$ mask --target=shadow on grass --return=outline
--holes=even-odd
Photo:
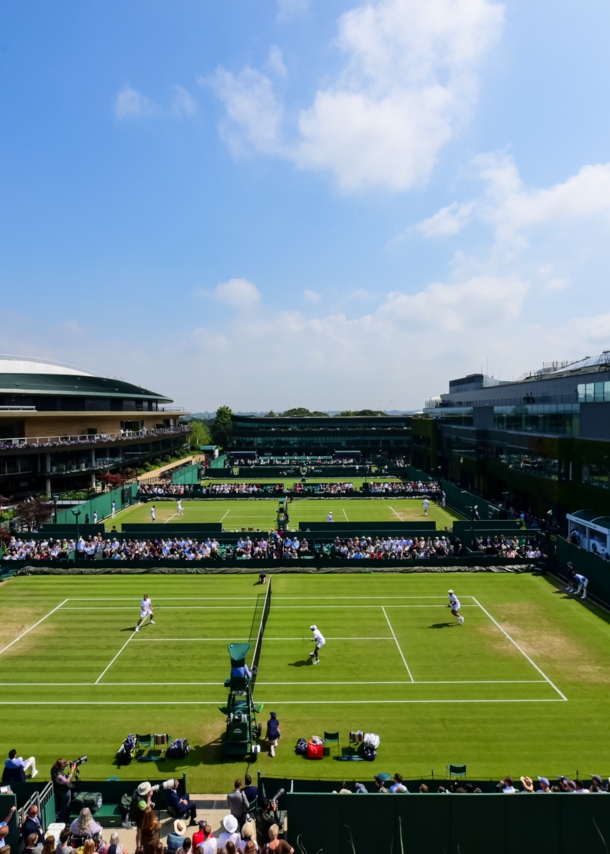
[[[584,601],[579,598],[565,593],[565,586],[567,581],[549,573],[543,576],[546,583],[555,588],[552,592],[563,597],[561,599],[567,599],[578,600],[579,604],[610,625],[610,613],[607,609],[591,600],[589,596]]]
[[[310,665],[312,663],[312,659],[311,658],[307,658],[303,660],[298,660],[292,663],[289,663],[289,666],[294,667],[301,667]]]
[[[445,622],[441,623],[436,623],[429,626],[429,628],[436,629],[438,629],[456,627],[460,624],[452,622],[451,622]]]

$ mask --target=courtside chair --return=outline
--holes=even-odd
[[[456,765],[450,764],[446,766],[449,776],[450,780],[454,776],[458,777],[462,776],[465,777],[467,768],[466,764],[460,765]]]
[[[150,749],[152,746],[152,734],[136,734],[136,750]]]
[[[323,741],[325,749],[329,745],[329,755],[330,753],[330,744],[337,744],[338,756],[340,753],[340,747],[339,743],[340,739],[339,736],[339,732],[335,732],[331,733],[325,731]]]

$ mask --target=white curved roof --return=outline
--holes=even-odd
[[[0,373],[27,374],[69,375],[92,376],[92,374],[83,370],[56,361],[40,359],[22,356],[0,355]]]

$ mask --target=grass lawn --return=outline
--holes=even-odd
[[[330,576],[277,575],[273,580],[273,599],[263,647],[255,699],[265,705],[261,720],[273,709],[281,720],[282,738],[275,760],[262,753],[257,763],[265,773],[280,776],[369,778],[375,771],[401,772],[404,776],[443,775],[447,762],[467,763],[469,777],[576,774],[610,774],[610,744],[607,739],[607,701],[610,682],[610,617],[589,604],[569,599],[544,577],[485,574],[341,575]],[[220,740],[226,725],[218,707],[227,699],[223,681],[229,673],[228,642],[255,638],[263,590],[251,575],[235,577],[14,577],[1,586],[0,669],[3,744],[5,752],[14,745],[22,755],[35,755],[44,778],[54,759],[89,754],[82,779],[104,779],[114,773],[133,781],[187,770],[190,792],[228,792],[231,781],[245,772],[244,762],[221,762]],[[382,742],[374,766],[336,764],[330,757],[314,764],[294,755],[296,739],[339,729],[343,747],[355,728],[379,733]],[[184,762],[133,764],[118,771],[112,764],[116,750],[128,732],[168,732],[174,737],[187,737],[195,749]],[[145,591],[153,598],[156,624],[133,634],[139,601]],[[328,639],[318,667],[310,664],[309,624],[316,623]],[[458,626],[445,607],[447,587],[454,586],[462,602],[465,624]]]
[[[239,530],[244,527],[268,531],[275,526],[278,503],[277,499],[208,499],[202,500],[184,501],[184,516],[177,517],[177,502],[166,500],[135,505],[119,513],[114,520],[105,519],[107,531],[115,524],[119,530],[122,523],[151,523],[150,508],[155,502],[156,520],[160,527],[165,523],[178,522],[184,523],[221,522],[225,530]],[[436,521],[437,528],[451,527],[454,520],[460,517],[448,508],[443,508],[431,502],[428,511],[428,517],[424,516],[422,500],[396,497],[385,499],[297,499],[289,505],[290,527],[296,529],[301,521],[326,521],[328,512],[332,510],[334,522],[399,521]]]

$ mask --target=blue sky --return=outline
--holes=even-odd
[[[317,408],[415,408],[447,387],[449,378],[485,367],[504,380],[547,361],[593,355],[609,347],[610,112],[608,102],[610,9],[607,4],[476,0],[380,0],[366,4],[333,0],[227,0],[222,3],[162,2],[22,4],[9,0],[0,7],[0,275],[2,298],[0,352],[54,358],[151,386],[195,411],[226,403],[243,411],[304,405]]]

